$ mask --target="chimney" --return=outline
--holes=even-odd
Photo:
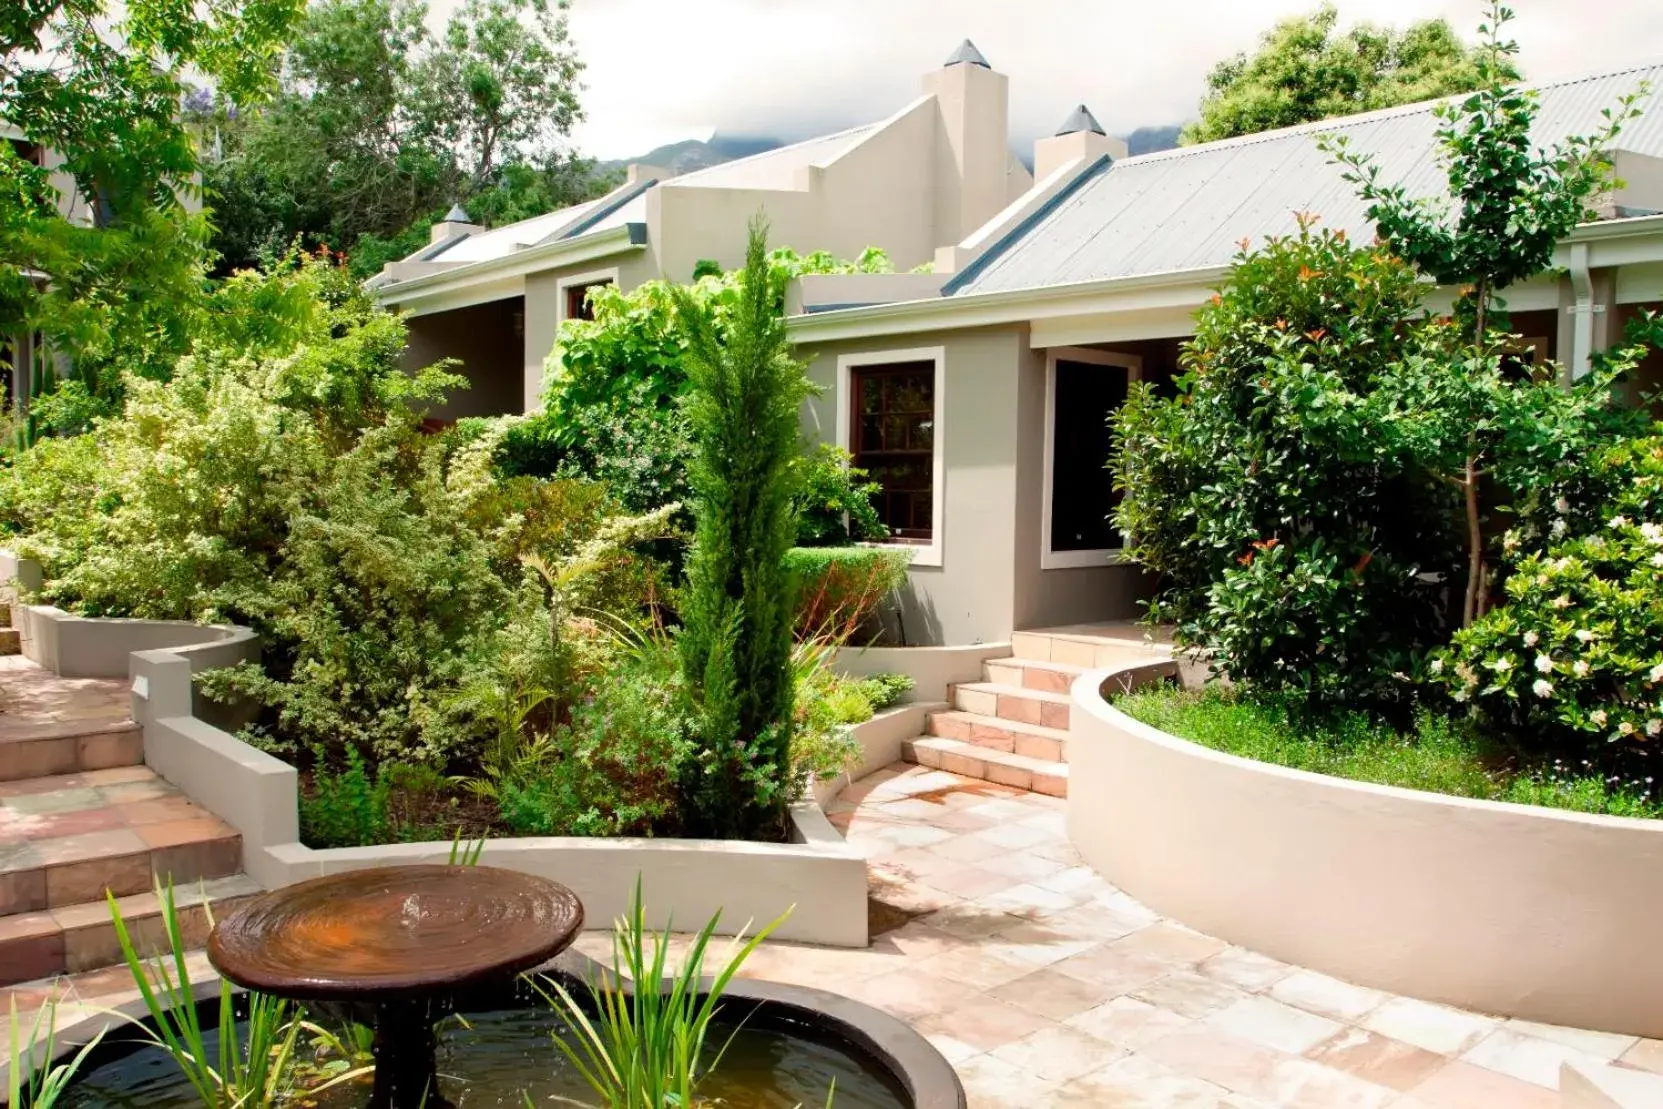
[[[432,225],[430,236],[430,244],[435,244],[452,239],[466,236],[480,229],[471,219],[465,210],[458,203],[453,205],[441,220]]]
[[[1123,140],[1109,137],[1085,105],[1081,104],[1067,117],[1054,135],[1037,141],[1034,148],[1034,175],[1036,183],[1044,180],[1057,170],[1082,159],[1094,160],[1104,153],[1115,159],[1127,157],[1127,146]]]
[[[651,180],[655,180],[661,183],[675,176],[677,172],[670,168],[642,163],[632,163],[627,166],[625,184],[632,185]]]
[[[935,238],[938,243],[957,243],[1004,208],[1009,200],[1008,79],[994,70],[973,43],[966,39],[940,69],[924,77],[923,90],[935,97],[942,125],[938,134],[935,167]]]

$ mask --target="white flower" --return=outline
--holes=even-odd
[[[1488,665],[1499,674],[1503,674],[1509,671],[1512,667],[1512,661],[1508,658],[1504,657],[1491,661]]]
[[[1618,732],[1622,735],[1626,736],[1631,735],[1635,732],[1635,727],[1633,723],[1629,721],[1622,721],[1618,727]]]
[[[1629,521],[1627,517],[1622,515],[1617,515],[1610,520],[1608,526],[1613,529],[1619,529],[1628,525]]]
[[[1457,689],[1452,694],[1452,698],[1457,702],[1466,702],[1470,696],[1466,689]]]
[[[1555,667],[1552,658],[1546,654],[1538,654],[1533,662],[1536,670],[1541,673],[1551,673]]]
[[[1532,690],[1535,695],[1540,698],[1547,698],[1552,695],[1554,688],[1553,684],[1545,679],[1537,679],[1532,686]]]
[[[1642,536],[1650,542],[1656,544],[1663,544],[1663,526],[1653,522],[1648,522],[1640,525],[1639,529]]]
[[[1554,501],[1554,508],[1556,512],[1563,514],[1569,512],[1571,507],[1567,498],[1560,496]]]
[[[1503,536],[1503,544],[1504,550],[1511,551],[1518,549],[1520,541],[1517,531],[1513,529],[1509,529]]]
[[[1652,683],[1663,681],[1663,663],[1660,663],[1651,668],[1648,674],[1648,680]]]
[[[1552,607],[1558,609],[1562,609],[1570,607],[1572,602],[1568,595],[1562,594],[1554,599],[1551,603]]]
[[[1550,527],[1551,535],[1556,538],[1561,537],[1567,532],[1568,528],[1567,521],[1561,517],[1555,519]]]
[[[1523,636],[1523,642],[1525,646],[1532,647],[1536,645],[1539,640],[1538,632],[1531,630],[1525,632]]]
[[[1663,552],[1658,553],[1653,555],[1650,561],[1653,566],[1663,568]]]
[[[1585,644],[1591,642],[1595,638],[1595,634],[1591,631],[1587,629],[1578,629],[1575,634],[1578,641]]]
[[[1429,666],[1432,673],[1437,674],[1443,672],[1444,664],[1442,659],[1434,659]]]
[[[1585,661],[1581,660],[1577,660],[1572,666],[1572,670],[1575,676],[1579,678],[1586,677],[1590,670],[1589,664]]]
[[[1653,718],[1647,721],[1645,731],[1648,736],[1657,736],[1663,733],[1663,719]]]
[[[1589,719],[1594,725],[1602,727],[1607,723],[1608,717],[1607,712],[1601,708],[1591,711]]]

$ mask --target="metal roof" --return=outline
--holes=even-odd
[[[567,238],[609,230],[631,222],[644,222],[646,217],[645,189],[637,186],[623,186],[601,198],[453,240],[443,250],[426,256],[426,260],[457,264],[483,261],[504,257],[554,237]]]
[[[1105,131],[1083,102],[1076,107],[1057,129],[1054,136],[1060,136],[1083,132],[1105,135]]]
[[[943,68],[958,64],[968,64],[991,69],[991,65],[970,39],[966,38],[955,50],[943,64]]]
[[[1354,150],[1377,155],[1384,181],[1403,183],[1411,196],[1442,196],[1446,179],[1437,159],[1431,102],[1118,160],[977,260],[964,280],[950,283],[944,293],[967,295],[1226,266],[1243,240],[1293,232],[1296,212],[1315,212],[1325,224],[1367,239],[1375,234],[1363,204],[1316,144],[1323,134],[1347,135]],[[1663,67],[1662,63],[1542,86],[1534,139],[1542,146],[1600,127],[1602,111],[1647,82],[1654,91],[1640,106],[1644,114],[1625,126],[1615,147],[1663,158]]]

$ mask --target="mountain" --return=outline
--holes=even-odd
[[[666,167],[678,174],[686,173],[772,150],[784,145],[784,141],[776,138],[756,136],[729,136],[716,132],[709,141],[691,139],[664,145],[639,156],[600,163],[598,168],[602,170],[621,169],[632,163]]]
[[[662,166],[682,174],[776,149],[786,144],[783,139],[761,136],[728,136],[718,132],[708,141],[691,139],[664,145],[639,156],[598,163],[597,169],[603,172],[622,169],[633,163]],[[1182,125],[1138,127],[1126,137],[1130,156],[1176,148]],[[1031,169],[1031,152],[1019,152],[1019,156]]]

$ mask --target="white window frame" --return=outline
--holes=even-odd
[[[1094,348],[1048,348],[1046,353],[1044,410],[1042,513],[1040,535],[1040,564],[1042,570],[1100,567],[1119,564],[1124,558],[1124,548],[1069,551],[1052,550],[1052,528],[1054,477],[1056,373],[1059,360],[1125,369],[1129,384],[1142,378],[1142,357]]]
[[[556,309],[557,333],[559,323],[566,322],[567,316],[568,290],[573,287],[609,282],[615,286],[620,282],[620,271],[618,267],[611,268],[570,275],[557,279],[556,286],[557,298]]]
[[[870,351],[840,355],[837,360],[836,405],[836,440],[838,447],[847,452],[851,448],[852,369],[865,366],[929,361],[933,363],[932,494],[932,516],[931,539],[928,544],[896,542],[872,544],[905,549],[912,553],[911,565],[937,567],[943,566],[944,553],[945,515],[944,511],[947,474],[945,463],[945,405],[946,401],[945,346],[930,347]]]

